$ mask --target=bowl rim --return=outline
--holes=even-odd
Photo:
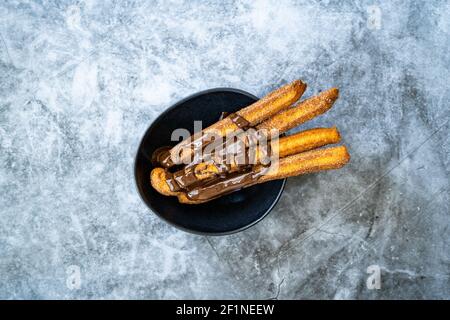
[[[174,227],[185,232],[197,235],[208,236],[220,236],[229,235],[243,231],[255,225],[264,219],[273,209],[279,201],[285,188],[287,178],[281,179],[282,183],[276,196],[272,203],[259,218],[239,228],[222,232],[206,232],[189,229],[174,223],[163,216],[149,203],[145,200],[143,195],[142,195],[137,182],[137,163],[139,152],[147,134],[154,124],[158,119],[188,100],[195,98],[199,96],[215,92],[230,92],[243,94],[253,99],[257,100],[261,99],[254,95],[243,90],[229,87],[218,87],[214,88],[208,89],[194,93],[176,102],[166,109],[156,117],[146,129],[138,145],[134,159],[134,184],[137,192],[140,198],[150,211],[156,215],[165,222]]]

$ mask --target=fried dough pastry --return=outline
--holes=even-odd
[[[274,132],[280,135],[328,111],[339,97],[339,90],[336,88],[332,88],[299,103],[291,108],[282,111],[266,120],[255,127],[257,131],[262,133],[266,132],[267,139],[271,138],[270,133]],[[247,147],[254,142],[247,138],[243,132],[241,140]]]
[[[350,156],[345,146],[338,146],[324,149],[319,149],[293,155],[280,159],[277,166],[267,168],[260,165],[253,168],[250,172],[242,173],[225,178],[223,180],[188,191],[178,193],[178,199],[180,203],[189,204],[198,204],[206,202],[239,189],[248,187],[256,184],[278,179],[282,179],[295,176],[326,170],[337,169],[342,167],[350,160]]]
[[[152,170],[150,174],[150,181],[153,188],[161,194],[163,195],[170,196],[176,196],[178,192],[173,192],[170,188],[170,187],[167,181],[170,177],[170,173],[166,170],[164,168],[158,167]]]
[[[270,130],[274,129],[278,130],[281,134],[324,113],[330,109],[339,96],[339,91],[336,87],[331,89],[324,91],[317,95],[299,103],[295,106],[279,113],[258,125],[255,129],[262,130]]]
[[[270,169],[260,178],[258,183],[279,179],[281,179],[325,170],[338,169],[342,167],[349,162],[350,156],[346,147],[347,146],[338,146],[334,147],[319,149],[297,154],[280,159],[279,162],[278,168]]]
[[[222,137],[239,129],[250,127],[254,126],[284,109],[289,107],[299,99],[306,89],[306,84],[299,80],[296,80],[291,83],[284,86],[272,92],[263,98],[254,103],[219,121],[200,132],[181,142],[168,151],[164,152],[164,154],[157,157],[161,166],[169,168],[176,164],[180,164],[191,158],[195,147],[204,146],[209,143],[208,136],[213,134]]]
[[[272,148],[278,148],[277,153],[280,158],[310,150],[314,149],[330,144],[334,144],[339,142],[341,138],[340,134],[336,127],[330,128],[316,128],[307,130],[288,136],[283,137],[279,139],[278,146],[272,144]]]
[[[225,173],[230,173],[238,171],[251,164],[257,164],[269,162],[271,156],[281,157],[280,158],[321,147],[330,144],[334,144],[340,142],[340,134],[334,126],[333,128],[319,128],[311,129],[288,136],[283,137],[276,141],[271,141],[269,146],[258,146],[254,149],[247,149],[243,152],[247,153],[243,161],[235,160],[232,156],[227,159],[232,161],[226,163],[222,163],[222,159],[218,159],[211,163],[204,162],[182,169],[174,174],[174,178],[179,186],[183,189],[187,189],[190,185],[204,181],[209,180]]]

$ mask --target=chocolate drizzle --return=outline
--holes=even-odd
[[[174,178],[173,174],[169,172],[166,172],[167,175],[166,182],[172,192],[176,192],[181,191],[181,189],[177,182]]]
[[[160,165],[167,168],[173,166],[174,164],[171,158],[171,154],[170,153],[171,147],[169,146],[164,146],[157,149],[153,152],[151,161],[154,166]]]
[[[155,165],[161,165],[162,167],[169,168],[176,164],[172,159],[171,155],[171,147],[166,146],[156,149],[152,156],[152,163]],[[214,136],[209,138],[209,135],[203,132],[202,133],[194,134],[193,139],[188,145],[183,147],[183,149],[190,149],[191,153],[197,152],[205,147],[205,146],[214,141]],[[237,127],[244,130],[250,127],[250,123],[244,118],[236,113],[232,113],[227,115],[224,113],[222,113],[221,118],[225,116],[229,118]]]
[[[224,158],[216,157],[211,164],[216,170],[212,172],[204,166],[200,167],[195,164],[189,165],[178,171],[170,175],[167,182],[171,190],[175,192],[182,190],[189,191],[200,187],[204,185],[211,187],[214,182],[217,182],[226,177],[225,175],[231,171],[231,170],[237,174],[244,172],[250,168],[250,170],[256,159],[256,153],[260,152],[259,162],[261,165],[266,166],[270,165],[272,152],[270,143],[261,147],[257,150],[259,151],[247,149],[234,155],[230,158],[222,157]],[[218,186],[219,189],[224,187],[223,183]],[[227,161],[230,161],[233,165],[228,164]],[[206,178],[202,178],[200,178],[206,174]]]
[[[200,179],[196,176],[196,165],[188,165],[184,168],[174,173],[167,172],[167,177],[166,181],[171,191],[176,192],[185,190],[188,198],[192,200],[201,200],[212,199],[250,185],[256,183],[260,176],[260,172],[253,172],[249,166],[249,156],[245,150],[238,162],[238,171],[228,175],[224,175],[230,170],[231,166],[223,162],[213,163],[218,172],[210,178]],[[160,147],[152,154],[152,163],[168,168],[175,164],[171,158],[170,147]],[[240,129],[245,130],[250,127],[250,123],[244,118],[236,113],[227,114],[223,113],[220,118],[227,117]],[[205,146],[205,134],[203,133],[192,140],[189,145],[192,151],[198,150]]]
[[[194,184],[200,180],[195,176],[195,172],[194,171],[195,167],[189,167],[178,171],[173,174],[175,180],[179,186],[180,188],[185,189],[191,185]]]
[[[236,113],[231,113],[228,117],[237,127],[244,130],[250,127],[250,122],[249,122],[244,118]]]
[[[194,188],[199,186],[200,183],[205,183],[214,179],[217,175],[212,175],[210,178],[200,179],[196,176],[195,165],[193,166],[189,166],[174,173],[169,175],[166,181],[168,184],[171,191],[176,192],[182,190],[190,190]],[[231,170],[229,165],[219,163],[214,165],[218,172],[218,176]]]
[[[239,172],[233,173],[225,177],[210,182],[198,187],[194,188],[186,193],[187,198],[194,201],[199,201],[210,200],[232,192],[251,185],[255,184],[262,175],[261,169],[255,172],[251,170],[243,173]]]

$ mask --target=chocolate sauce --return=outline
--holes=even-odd
[[[230,171],[231,167],[226,161],[232,161],[237,167],[238,173],[241,173],[251,167],[255,160],[256,152],[252,152],[250,153],[248,149],[232,157],[234,159],[226,159],[224,154],[223,159],[216,159],[217,162],[213,164],[217,169],[218,172],[206,180],[202,179],[203,180],[198,179],[195,173],[196,164],[186,166],[186,167],[174,173],[170,178],[173,181],[170,181],[169,185],[172,191],[177,191],[181,189],[189,191],[199,187],[199,184],[205,184],[210,181],[218,181],[217,176],[219,176]],[[270,165],[271,149],[271,145],[267,144],[262,150],[262,155],[260,159],[261,164],[265,166]],[[176,184],[176,186],[172,185]]]
[[[193,189],[187,192],[186,195],[190,200],[197,201],[208,200],[213,199],[251,185],[255,184],[262,175],[262,171],[253,172],[251,170],[243,173],[239,172],[233,173],[227,176],[217,180],[215,180]]]
[[[172,192],[176,192],[181,191],[181,189],[177,182],[174,178],[172,173],[168,172],[166,172],[167,175],[166,182]]]
[[[170,168],[175,164],[171,157],[171,152],[170,154],[171,147],[165,147],[157,148],[152,156],[152,162],[154,165],[158,164],[166,168]],[[199,133],[193,136],[193,141],[191,141],[187,147],[191,149],[192,152],[196,152],[198,150],[202,150],[207,144],[211,143],[215,139],[209,139],[212,141],[207,141],[208,135],[204,133]],[[235,113],[230,113],[232,114],[226,115],[237,127],[241,129],[245,129],[249,127],[250,123],[246,119]],[[221,117],[226,116],[224,112]]]
[[[228,112],[222,112],[219,118],[219,121],[222,120],[227,117],[230,113]]]
[[[173,174],[175,180],[181,188],[185,189],[189,186],[199,181],[194,172],[195,167],[187,167],[189,168],[182,169],[178,171]]]
[[[186,190],[190,190],[194,188],[199,186],[200,183],[205,183],[215,178],[217,175],[213,175],[211,178],[203,179],[198,179],[195,174],[196,165],[188,166],[170,175],[169,179],[168,184],[171,190],[176,192],[182,189]],[[214,165],[217,169],[219,175],[226,172],[230,170],[229,165],[219,163]]]
[[[174,164],[171,158],[171,154],[170,153],[171,147],[169,146],[164,146],[157,149],[153,152],[151,161],[154,166],[156,166],[160,165],[167,168],[173,166]]]
[[[219,196],[229,191],[226,191],[236,184],[246,184],[250,176],[255,176],[255,172],[241,177],[241,171],[248,168],[243,165],[241,170],[228,178],[224,177],[217,179],[208,179],[207,181],[199,180],[194,173],[195,165],[188,166],[172,174],[168,172],[168,177],[166,181],[171,191],[177,192],[183,189],[188,190],[188,197],[192,193],[194,197],[210,196],[211,192],[215,193],[220,192]],[[175,164],[171,158],[170,147],[160,147],[152,154],[152,163],[160,165],[168,169]],[[229,117],[232,122],[239,128],[244,130],[250,127],[250,123],[246,119],[235,113],[228,114],[222,113],[221,118],[225,117]],[[203,141],[206,136],[204,133],[196,137],[194,135],[194,140],[188,144],[193,152],[204,147],[209,142]],[[221,163],[214,164],[220,174],[230,171],[229,165]],[[244,164],[248,163],[248,155],[244,150]],[[199,187],[199,182],[206,183]],[[220,191],[212,191],[217,189]],[[219,190],[223,188],[225,190]]]
[[[243,129],[247,129],[249,126],[250,128],[250,122],[247,121],[247,120],[236,113],[231,113],[228,117],[238,128]]]

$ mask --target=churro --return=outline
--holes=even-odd
[[[324,113],[330,109],[339,96],[339,90],[336,88],[332,88],[322,92],[315,96],[305,100],[293,107],[280,112],[267,120],[256,126],[256,130],[278,130],[280,134],[285,132],[306,122]]]
[[[234,191],[261,183],[273,180],[280,179],[326,170],[337,169],[343,167],[350,159],[346,146],[339,146],[323,149],[314,150],[290,156],[280,159],[276,169],[267,168],[260,165],[255,167],[249,172],[233,174],[218,181],[195,188],[187,192],[182,192],[178,193],[178,198],[179,202],[187,204],[197,204],[206,202]]]
[[[283,137],[274,142],[272,140],[268,146],[258,146],[254,149],[250,148],[245,150],[246,155],[243,161],[231,161],[225,164],[219,158],[211,163],[204,162],[191,166],[182,169],[173,174],[175,184],[170,185],[172,191],[185,189],[201,181],[206,181],[225,173],[231,173],[241,170],[250,164],[258,164],[268,162],[271,156],[275,155],[281,158],[298,153],[321,147],[330,144],[338,143],[340,140],[340,134],[334,126],[333,128],[319,128],[311,129],[288,136]],[[233,156],[227,159],[234,160]]]
[[[261,134],[266,135],[265,139],[271,139],[273,134],[280,135],[328,111],[339,97],[339,90],[336,88],[332,88],[322,92],[315,96],[300,102],[291,108],[282,111],[266,120],[255,127],[256,131]],[[252,139],[253,135],[249,135],[245,132],[237,139],[240,141],[247,147],[254,143],[256,139]]]

